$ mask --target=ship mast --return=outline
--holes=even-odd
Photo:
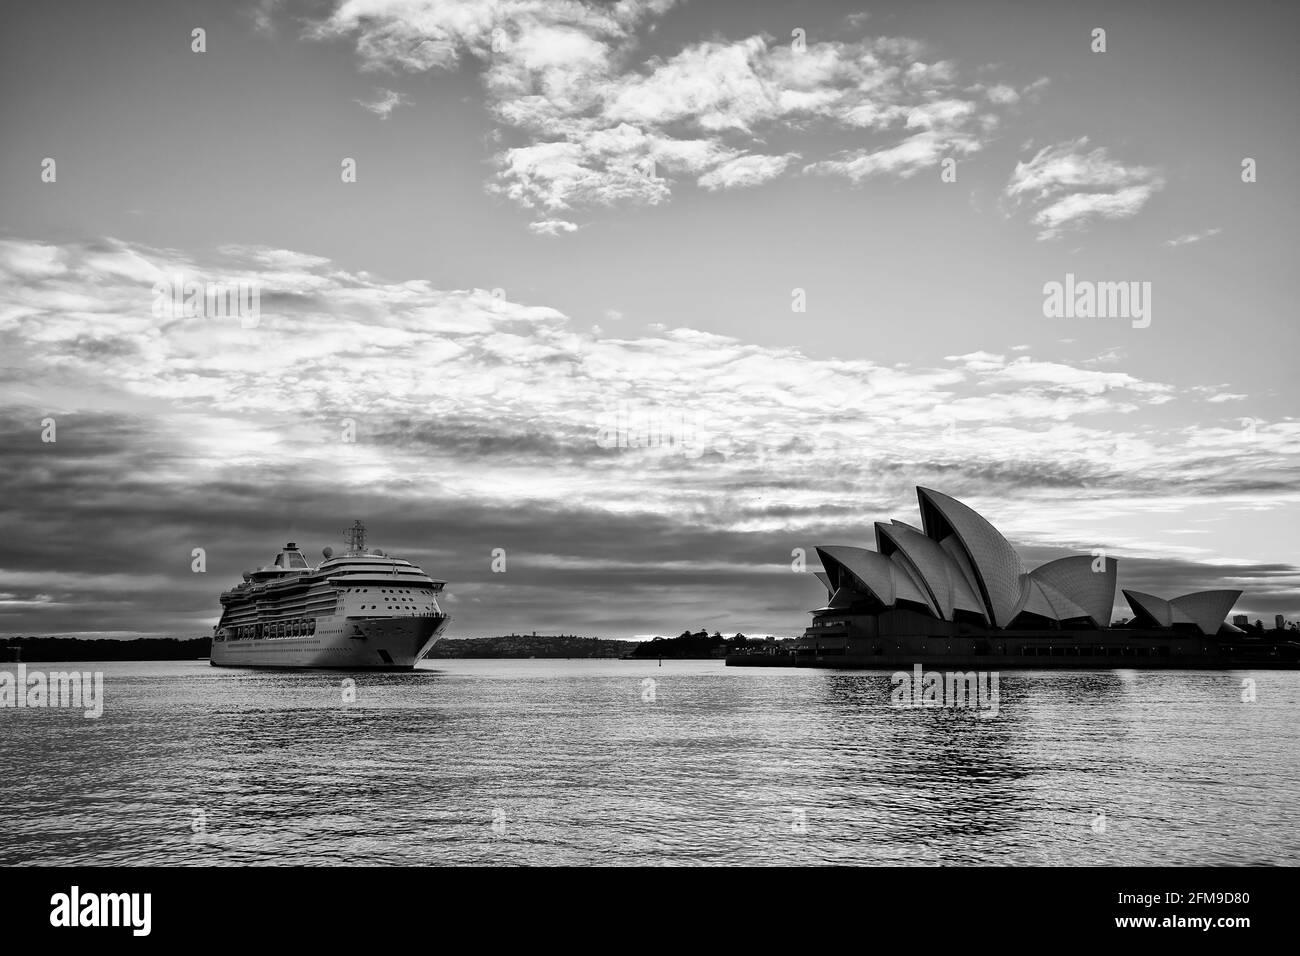
[[[345,533],[349,547],[349,553],[354,554],[366,553],[366,540],[367,532],[363,523],[358,519],[354,523]]]

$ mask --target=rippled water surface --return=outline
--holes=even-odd
[[[970,711],[896,709],[890,705],[889,673],[723,667],[722,662],[526,661],[437,660],[407,674],[242,671],[210,668],[205,661],[29,665],[29,669],[104,671],[106,705],[98,721],[68,711],[0,709],[0,863],[215,864],[640,864],[990,863],[995,864],[1300,863],[1300,759],[1296,744],[1300,672],[1009,672],[1001,675],[999,714],[982,718]],[[343,703],[346,677],[356,680],[355,703]],[[1244,678],[1255,680],[1255,702],[1242,701]]]

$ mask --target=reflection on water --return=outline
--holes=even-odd
[[[281,864],[591,863],[1239,864],[1300,862],[1300,759],[1293,736],[1300,688],[1299,672],[1008,672],[1001,675],[999,714],[891,707],[889,673],[733,668],[710,662],[438,660],[407,674],[234,671],[189,661],[48,666],[105,671],[105,712],[98,721],[68,711],[0,709],[0,863]],[[1242,702],[1241,681],[1248,676],[1257,682],[1256,701]],[[355,679],[355,703],[344,704],[345,677]]]

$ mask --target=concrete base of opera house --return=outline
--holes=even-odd
[[[1224,639],[1160,630],[1109,629],[1080,631],[1007,631],[983,637],[928,636],[858,637],[829,635],[804,636],[790,652],[778,653],[729,654],[726,658],[727,666],[765,666],[879,669],[910,668],[918,663],[929,669],[951,670],[1026,669],[1203,669],[1266,668],[1300,669],[1300,643],[1289,641]]]

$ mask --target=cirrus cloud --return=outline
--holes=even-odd
[[[1040,229],[1039,240],[1057,239],[1069,231],[1083,229],[1096,220],[1119,220],[1134,217],[1165,183],[1159,169],[1140,165],[1127,165],[1113,158],[1104,146],[1088,150],[1089,140],[1086,136],[1076,140],[1042,148],[1029,160],[1017,164],[1004,190],[1004,197],[1016,206],[1027,206],[1034,209],[1032,220]]]

